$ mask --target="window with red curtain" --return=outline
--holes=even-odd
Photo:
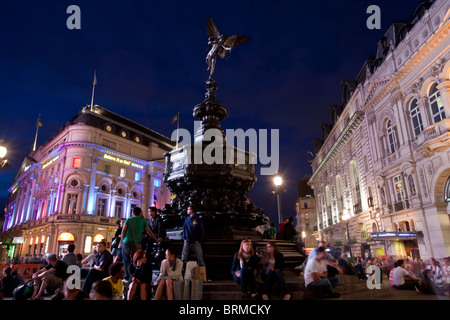
[[[81,166],[81,158],[74,158],[73,161],[73,167],[77,167],[77,168]]]

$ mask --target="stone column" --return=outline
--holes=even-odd
[[[88,196],[87,214],[91,215],[94,213],[95,197],[95,190],[96,176],[97,166],[99,159],[97,158],[93,158],[92,161],[92,167],[90,180]]]

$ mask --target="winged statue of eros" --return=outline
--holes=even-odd
[[[250,38],[246,36],[238,35],[233,35],[228,37],[220,33],[212,18],[210,18],[207,24],[206,28],[208,39],[209,51],[206,58],[206,62],[208,66],[207,70],[210,70],[210,79],[214,73],[216,60],[218,54],[223,60],[229,52],[230,53],[232,49],[240,44],[247,42]]]

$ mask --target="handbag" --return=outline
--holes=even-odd
[[[115,237],[112,242],[111,244],[111,248],[113,248],[117,249],[119,245],[120,242],[119,237]]]
[[[194,268],[194,273],[193,280],[200,280],[204,282],[208,281],[207,280],[206,273],[206,267],[202,266],[198,266]]]
[[[174,301],[175,300],[181,300],[183,299],[184,289],[184,281],[180,280],[173,281]]]
[[[191,295],[190,300],[202,300],[203,296],[203,284],[201,280],[191,280]]]

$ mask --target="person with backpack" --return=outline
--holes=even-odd
[[[130,281],[130,274],[128,269],[131,262],[131,259],[136,251],[140,249],[141,245],[140,244],[142,232],[144,229],[148,234],[148,235],[156,241],[160,241],[162,239],[158,239],[150,228],[147,220],[141,216],[142,211],[140,207],[135,207],[133,210],[134,217],[129,218],[126,220],[122,230],[121,236],[122,242],[122,261],[124,265],[125,273],[125,281]]]

